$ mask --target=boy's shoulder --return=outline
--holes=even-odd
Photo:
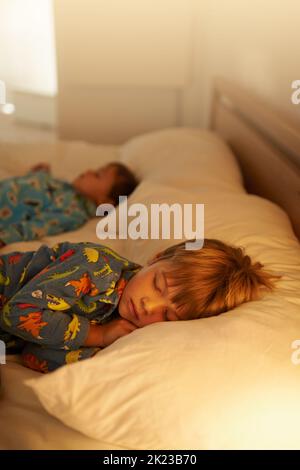
[[[62,242],[57,244],[52,247],[54,252],[61,253],[65,251],[74,250],[74,252],[81,252],[87,257],[88,261],[92,262],[96,262],[99,260],[99,256],[101,255],[108,260],[111,258],[122,261],[126,264],[131,263],[128,259],[120,255],[114,250],[106,245],[90,242]]]
[[[141,266],[121,255],[107,245],[99,244],[91,242],[79,242],[75,243],[65,242],[56,244],[52,249],[55,255],[55,258],[61,261],[75,262],[76,257],[76,261],[88,268],[97,271],[99,276],[109,272],[132,271],[140,269]],[[105,265],[108,271],[102,273],[101,269],[104,269]]]

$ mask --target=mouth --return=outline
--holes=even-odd
[[[139,318],[134,304],[131,298],[130,297],[129,303],[129,307],[132,314],[135,320],[139,321]]]

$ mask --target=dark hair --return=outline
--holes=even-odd
[[[119,201],[119,196],[121,195],[128,196],[132,193],[136,186],[137,186],[138,182],[135,176],[132,171],[123,164],[118,162],[113,162],[108,165],[113,166],[116,170],[116,181],[113,185],[109,195],[113,200],[114,205],[118,205]]]

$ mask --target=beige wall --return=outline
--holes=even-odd
[[[195,74],[193,86],[186,90],[184,101],[185,105],[183,121],[188,124],[199,124],[204,125],[208,123],[210,91],[213,76],[218,75],[226,77],[233,80],[254,92],[280,110],[283,110],[300,124],[300,106],[293,105],[291,101],[292,90],[291,85],[292,81],[300,78],[300,0],[195,0],[197,21],[194,60],[194,68]]]
[[[29,92],[54,96],[57,91],[56,68],[54,34],[52,4],[52,0],[0,0],[0,79],[5,81],[7,89],[9,95],[16,89]],[[11,99],[10,95],[7,99]]]
[[[158,128],[176,125],[208,126],[212,78],[216,75],[224,76],[251,90],[291,116],[300,123],[300,107],[291,103],[291,82],[300,78],[300,2],[295,0],[185,0],[66,0],[55,0],[56,40],[58,49],[59,105],[59,116],[62,137],[85,139],[110,143],[119,143],[138,133]]]
[[[136,134],[163,127],[181,124],[180,91],[191,81],[191,41],[192,1],[187,0],[55,0],[55,13],[59,90],[58,110],[61,136],[67,138],[78,138],[107,143],[119,143]]]

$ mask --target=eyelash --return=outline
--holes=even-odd
[[[153,281],[155,289],[161,293],[161,291],[157,285],[156,278],[156,276],[154,276],[154,281]],[[169,321],[167,315],[168,309],[166,308],[164,313],[165,317],[165,321]]]
[[[156,281],[156,275],[154,278],[154,286],[157,291],[161,293],[161,289],[159,289],[159,288]]]

